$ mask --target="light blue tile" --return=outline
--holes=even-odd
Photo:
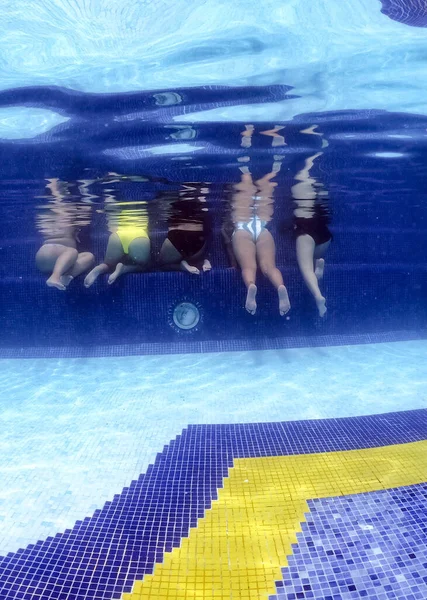
[[[164,446],[190,423],[232,423],[342,417],[423,408],[427,406],[427,374],[426,369],[427,341],[416,341],[371,345],[220,354],[151,356],[114,358],[30,360],[0,360],[0,409],[5,433],[0,440],[0,478],[2,482],[0,528],[0,553],[4,554],[71,527],[75,521],[90,515],[147,469]]]

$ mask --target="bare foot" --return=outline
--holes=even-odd
[[[246,301],[245,306],[246,309],[250,314],[254,315],[256,311],[257,306],[256,301],[257,288],[255,284],[250,284],[248,288]]]
[[[279,303],[279,311],[281,316],[283,316],[289,312],[290,308],[290,303],[287,290],[285,286],[281,285],[278,289]]]
[[[84,280],[84,286],[87,288],[91,287],[98,277],[99,276],[99,272],[96,266],[95,268],[90,271],[87,275]]]
[[[318,298],[320,299],[316,299],[316,302],[320,317],[324,317],[327,311],[326,304],[326,299],[323,297]]]
[[[103,274],[108,273],[109,269],[108,265],[104,264],[100,264],[93,268],[86,276],[84,280],[84,286],[87,288],[91,287],[98,277]]]
[[[71,282],[73,280],[73,276],[71,275],[64,275],[60,277],[61,282],[62,282],[65,287],[69,287],[68,286]]]
[[[323,258],[322,258],[315,260],[315,274],[318,280],[322,279],[324,274],[325,262]]]
[[[62,291],[66,290],[66,286],[62,282],[60,276],[59,278],[55,277],[52,275],[46,282],[47,286],[57,288],[57,289]]]
[[[190,265],[187,261],[183,260],[182,262],[181,260],[181,266],[183,269],[184,270],[190,273],[195,275],[199,275],[200,273],[199,269],[196,267]]]
[[[204,273],[205,272],[210,271],[212,268],[212,266],[209,260],[207,259],[205,259],[202,268]]]
[[[110,285],[114,283],[118,277],[122,274],[124,266],[123,263],[118,263],[113,273],[109,276],[108,280],[108,284]]]

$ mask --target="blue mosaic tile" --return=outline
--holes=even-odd
[[[156,563],[162,562],[164,554],[177,547],[217,497],[234,459],[324,452],[373,447],[424,440],[427,436],[427,409],[372,416],[314,421],[220,425],[189,426],[158,455],[154,464],[142,475],[91,516],[76,522],[74,527],[0,559],[0,600],[36,600],[39,593],[50,600],[75,599],[75,600],[120,598],[122,593],[131,591],[133,582],[152,572]]]
[[[426,600],[427,593],[427,483],[412,486],[342,497],[313,500],[308,501],[310,510],[299,534],[287,567],[282,569],[283,580],[276,582],[276,595],[269,596],[269,600],[293,600],[311,598],[315,600],[349,600],[365,598],[372,600],[398,599],[403,600]]]
[[[402,341],[427,339],[427,330],[420,329],[415,331],[409,330],[354,334],[296,336],[267,337],[243,339],[191,341],[182,334],[183,340],[179,342],[102,345],[80,346],[49,346],[0,348],[0,358],[10,359],[17,358],[68,358],[91,357],[109,357],[147,355],[187,354],[200,353],[266,350],[275,350],[295,348],[320,347],[366,344],[398,342]]]

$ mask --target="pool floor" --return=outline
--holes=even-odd
[[[427,341],[413,341],[355,346],[195,355],[137,356],[118,358],[0,360],[1,417],[3,435],[0,440],[0,555],[0,599],[87,599],[264,598],[269,600],[383,598],[427,599],[426,475],[427,471]]]

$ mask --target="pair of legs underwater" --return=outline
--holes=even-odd
[[[291,190],[294,203],[294,228],[296,236],[296,246],[297,260],[300,271],[306,285],[315,300],[320,317],[324,317],[327,311],[326,306],[326,301],[319,288],[319,280],[323,278],[325,263],[324,257],[332,239],[332,235],[329,229],[329,213],[327,205],[327,193],[322,183],[310,174],[316,160],[323,155],[323,151],[319,151],[306,159],[303,167],[295,176],[296,183],[292,186]],[[322,148],[327,147],[328,142],[323,139],[323,134],[315,132],[316,126],[303,130],[305,134],[316,135],[322,138]]]
[[[303,234],[297,236],[296,243],[297,262],[302,276],[308,289],[312,295],[316,303],[320,317],[324,317],[327,311],[326,304],[326,300],[323,296],[319,287],[319,281],[323,278],[325,263],[324,257],[331,242],[331,239],[321,244],[316,244],[312,236],[308,234]]]
[[[290,309],[290,304],[288,294],[283,279],[282,274],[276,266],[275,259],[275,245],[274,240],[270,232],[264,228],[261,232],[256,240],[250,233],[244,230],[235,230],[232,237],[232,243],[233,251],[242,273],[242,277],[247,289],[247,293],[245,305],[246,310],[251,314],[255,314],[257,306],[256,299],[257,290],[256,281],[256,277],[258,266],[265,277],[267,277],[277,291],[279,302],[279,311],[282,316],[286,314]]]
[[[274,165],[273,171],[258,180],[254,184],[248,168],[241,169],[243,173],[240,183],[234,186],[236,191],[232,199],[232,206],[234,229],[231,239],[231,244],[234,256],[241,269],[243,280],[247,289],[245,308],[251,314],[255,314],[257,306],[256,299],[257,292],[256,279],[258,267],[266,278],[270,281],[277,291],[279,303],[279,311],[281,316],[285,315],[290,309],[289,297],[280,271],[276,265],[275,256],[276,250],[273,236],[266,227],[273,215],[273,196],[274,188],[278,185],[272,181],[280,169],[280,162]]]
[[[96,280],[101,275],[109,273],[108,284],[114,283],[118,277],[124,274],[145,271],[148,267],[150,263],[150,255],[151,245],[149,237],[137,237],[131,240],[125,247],[121,239],[117,233],[112,233],[109,238],[106,253],[104,258],[104,262],[92,269],[83,282],[88,289]]]
[[[46,242],[39,250],[36,255],[36,265],[41,272],[50,275],[46,282],[49,287],[53,287],[62,291],[65,290],[72,280],[92,267],[94,263],[94,257],[92,253],[88,252],[78,252],[73,239],[54,242]]]

